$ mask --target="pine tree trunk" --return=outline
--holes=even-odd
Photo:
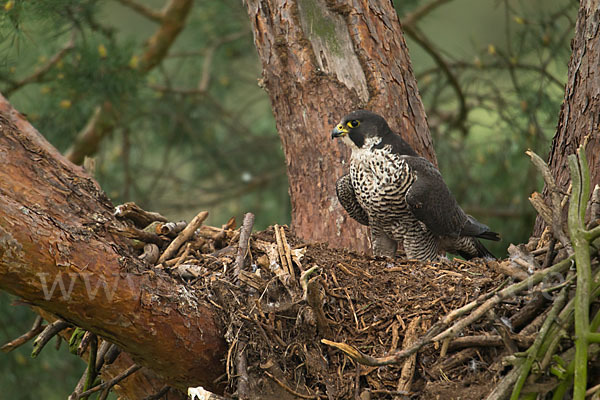
[[[349,217],[338,203],[335,192],[335,181],[348,170],[349,153],[343,144],[329,138],[335,124],[348,112],[361,108],[373,110],[384,116],[392,128],[401,134],[422,155],[436,162],[423,108],[396,12],[390,0],[355,1],[351,0],[245,0],[254,32],[255,43],[263,66],[262,83],[270,96],[278,130],[286,157],[292,209],[292,226],[298,236],[310,241],[327,241],[332,246],[368,250],[367,230]]]
[[[582,0],[576,26],[575,36],[572,42],[573,51],[569,65],[568,76],[564,99],[559,116],[556,133],[553,139],[552,146],[548,160],[551,171],[556,180],[558,186],[566,192],[570,182],[567,158],[570,154],[574,154],[587,135],[591,135],[586,153],[590,167],[592,186],[600,183],[600,35],[599,27],[600,21],[600,0]],[[533,235],[539,236],[542,232],[545,225],[538,215]],[[543,195],[547,195],[546,188]]]
[[[25,301],[80,327],[89,330],[118,345],[137,363],[150,369],[171,385],[180,388],[199,385],[217,391],[213,381],[224,372],[223,358],[227,349],[211,305],[177,289],[182,285],[157,269],[151,271],[136,258],[125,238],[117,232],[124,225],[113,216],[113,207],[96,182],[81,169],[65,159],[0,95],[0,228],[0,289],[20,297]]]

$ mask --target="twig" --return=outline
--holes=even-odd
[[[150,8],[143,4],[141,4],[133,0],[118,0],[121,4],[128,7],[151,20],[157,22],[161,22],[165,16],[162,12],[154,10]]]
[[[490,335],[486,334],[484,335],[466,336],[462,336],[454,339],[450,342],[449,347],[450,350],[471,347],[500,347],[506,344],[500,335]],[[524,348],[530,347],[534,340],[534,336],[516,335],[512,335],[511,338],[519,347]]]
[[[107,388],[111,388],[121,381],[123,380],[140,369],[141,369],[141,366],[134,364],[120,374],[114,378],[108,381],[94,387],[76,396],[73,400],[77,400],[88,397],[91,394]]]
[[[285,239],[285,234],[283,228],[276,224],[274,227],[277,246],[278,252],[283,269],[289,274],[291,278],[291,282],[295,282],[295,275],[293,265],[291,259],[291,254],[289,250],[289,245]]]
[[[132,220],[138,228],[143,229],[152,223],[156,221],[164,222],[168,222],[167,218],[158,213],[146,211],[133,202],[128,202],[123,204],[115,206],[114,215],[118,218],[126,218]]]
[[[555,252],[556,238],[552,237],[550,240],[548,247],[548,250],[546,254],[542,268],[547,268],[552,262],[555,256]]]
[[[600,384],[598,384],[587,390],[585,394],[586,397],[591,396],[597,392],[600,391]]]
[[[89,334],[90,340],[90,346],[87,371],[86,374],[85,384],[83,389],[84,393],[93,386],[95,380],[97,375],[96,364],[97,353],[98,347],[98,339],[96,335],[92,333]],[[82,394],[79,398],[88,400],[87,399],[89,395],[83,396]]]
[[[180,221],[178,222],[170,222],[160,223],[155,227],[156,233],[170,237],[174,237],[180,232],[187,226],[187,221]],[[202,226],[201,231],[203,227]]]
[[[249,378],[248,373],[247,367],[246,350],[246,346],[244,342],[240,342],[239,350],[237,354],[236,361],[237,383],[237,393],[239,399],[246,400],[250,398]]]
[[[238,244],[238,248],[236,256],[234,271],[236,281],[240,282],[239,281],[239,276],[244,267],[244,261],[246,257],[248,250],[248,246],[255,217],[253,213],[245,213],[242,225],[240,229],[240,235]]]
[[[17,348],[26,343],[34,337],[44,330],[45,326],[42,325],[44,319],[40,316],[37,316],[32,326],[29,331],[7,343],[2,346],[0,350],[7,353]]]
[[[314,265],[314,266],[303,272],[302,273],[300,277],[300,283],[303,290],[304,296],[302,297],[306,300],[307,297],[308,283],[310,277],[315,271],[319,270],[319,266],[318,265]]]
[[[503,274],[509,276],[518,280],[522,280],[527,279],[528,275],[524,270],[515,267],[511,265],[510,261],[505,260],[500,262],[494,261],[490,261],[487,265],[494,270]]]
[[[508,396],[513,387],[514,384],[518,378],[520,373],[520,367],[515,367],[497,384],[495,386],[493,391],[487,396],[485,400],[505,400]]]
[[[240,234],[234,269],[235,280],[238,285],[240,281],[240,276],[244,268],[244,262],[247,254],[253,225],[255,217],[253,213],[245,213],[242,225],[240,229]],[[246,400],[250,398],[249,378],[247,369],[246,348],[246,343],[244,340],[240,340],[236,359],[237,387],[238,397],[243,400]]]
[[[510,318],[510,323],[513,330],[518,331],[527,323],[537,315],[546,302],[546,297],[539,291],[534,292],[531,300],[527,304],[514,314]]]
[[[112,345],[113,344],[105,340],[104,339],[98,348],[96,360],[96,371],[100,371],[105,362],[105,357]]]
[[[175,264],[172,268],[175,269],[181,265],[187,258],[190,252],[192,247],[192,243],[188,242],[186,245],[184,250],[177,260]]]
[[[48,325],[44,329],[34,341],[33,344],[33,350],[30,357],[34,358],[38,355],[46,344],[56,335],[61,331],[71,326],[69,323],[59,319]]]
[[[120,347],[115,344],[111,344],[106,353],[104,356],[104,364],[108,365],[113,363],[117,358],[120,355],[121,351]]]
[[[281,239],[284,246],[285,256],[289,270],[290,275],[293,281],[295,281],[295,274],[293,266],[292,256],[291,253],[291,249],[287,240],[286,234],[285,233],[285,229],[281,226],[280,229]]]
[[[402,26],[410,25],[414,25],[420,20],[426,16],[431,12],[440,6],[452,0],[434,0],[421,6],[416,9],[410,13],[405,15],[401,22]]]
[[[236,40],[248,34],[249,33],[245,30],[242,31],[234,32],[224,36],[220,38],[209,47],[204,54],[204,58],[202,66],[202,72],[201,77],[198,84],[197,90],[202,93],[206,92],[209,86],[211,71],[211,67],[216,50],[220,47],[225,44]]]
[[[332,337],[332,333],[330,323],[326,317],[323,308],[322,300],[320,294],[318,282],[319,278],[318,276],[311,278],[307,285],[306,296],[306,301],[315,314],[318,332],[323,337],[328,338]]]
[[[160,236],[154,233],[131,226],[128,226],[124,228],[109,228],[118,234],[131,239],[138,240],[144,243],[153,243],[159,246],[164,246],[167,242],[167,240]]]
[[[77,347],[76,354],[80,357],[84,354],[87,349],[88,346],[92,340],[92,337],[96,335],[89,331],[85,331],[78,346]]]
[[[551,196],[552,206],[552,214],[551,225],[553,233],[566,249],[570,249],[571,244],[564,231],[562,225],[562,216],[563,218],[561,203],[562,202],[560,189],[558,188],[548,166],[537,154],[530,150],[525,153],[530,157],[532,162],[536,168],[542,175],[545,183]]]
[[[319,399],[319,396],[315,395],[306,395],[295,391],[288,386],[283,382],[270,373],[266,371],[264,371],[265,374],[281,387],[289,393],[295,396],[305,399]]]
[[[8,88],[4,90],[4,96],[8,97],[14,92],[24,86],[28,84],[33,82],[37,82],[41,81],[45,74],[55,65],[66,55],[68,51],[72,50],[75,46],[74,35],[72,35],[71,39],[55,54],[49,59],[47,63],[37,69],[30,75],[13,84]]]
[[[402,367],[400,377],[397,384],[397,391],[410,392],[416,365],[416,353],[408,357],[407,358]],[[421,317],[419,316],[412,319],[405,331],[405,335],[403,341],[402,348],[407,348],[415,342],[419,335],[419,325],[421,321]]]
[[[439,362],[433,365],[430,370],[432,375],[437,378],[444,374],[444,370],[448,370],[462,364],[466,361],[473,358],[477,353],[477,349],[473,348],[466,348]]]
[[[202,211],[193,218],[190,222],[169,245],[165,250],[158,260],[158,264],[162,263],[169,259],[176,254],[179,249],[194,233],[202,224],[208,216],[208,212]]]
[[[487,313],[496,331],[502,339],[506,348],[509,352],[509,354],[515,354],[518,350],[517,346],[510,336],[508,330],[506,326],[500,319],[496,314],[492,308]]]

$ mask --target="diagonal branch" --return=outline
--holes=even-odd
[[[153,9],[149,7],[134,0],[118,0],[121,4],[131,9],[153,21],[157,22],[161,22],[164,16],[162,12]]]
[[[186,19],[193,4],[193,0],[170,0],[161,13],[161,24],[152,36],[146,41],[144,53],[142,54],[137,68],[141,74],[146,74],[158,65],[165,57],[168,51],[184,27]],[[97,108],[82,131],[78,135],[73,144],[65,154],[70,161],[76,164],[81,164],[85,156],[96,153],[102,140],[116,128],[118,120],[110,103],[106,102]]]
[[[48,71],[62,59],[70,50],[74,48],[74,37],[72,36],[70,40],[55,54],[47,61],[47,63],[37,69],[30,75],[13,84],[8,88],[4,90],[5,96],[9,96],[14,92],[18,90],[22,87],[28,84],[35,82],[40,82]]]
[[[401,22],[402,26],[410,25],[413,26],[430,13],[437,8],[453,0],[435,0],[430,2],[419,7],[410,13],[406,14]]]

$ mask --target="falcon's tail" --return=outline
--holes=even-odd
[[[457,252],[459,255],[467,260],[474,258],[480,258],[491,259],[496,260],[496,257],[477,239],[473,237],[463,237],[458,239],[456,243],[457,247]]]
[[[501,239],[498,233],[491,231],[486,231],[488,232],[484,232],[476,236],[479,238],[495,241],[500,241]]]
[[[467,220],[461,231],[460,236],[471,236],[494,241],[499,241],[500,237],[498,233],[492,231],[487,225],[483,224],[478,221],[473,217],[471,215],[467,215]]]

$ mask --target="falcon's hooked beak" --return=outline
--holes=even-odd
[[[341,137],[347,134],[348,133],[348,129],[343,125],[342,124],[338,124],[333,130],[331,136],[332,139],[335,139],[337,137]]]

